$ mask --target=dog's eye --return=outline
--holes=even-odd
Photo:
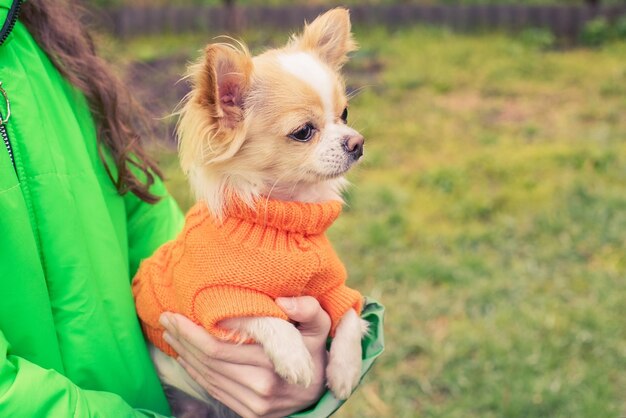
[[[289,137],[297,141],[302,142],[306,142],[310,140],[313,135],[315,129],[309,122],[303,126],[289,135]]]
[[[346,123],[347,123],[348,114],[348,110],[346,106],[343,111],[340,117],[343,122]]]

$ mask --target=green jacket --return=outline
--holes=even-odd
[[[83,96],[64,80],[18,21],[6,41],[0,47],[0,80],[11,107],[11,116],[4,125],[9,141],[5,144],[0,131],[0,417],[97,417],[157,416],[170,412],[144,342],[134,308],[130,282],[140,262],[181,228],[183,218],[176,204],[159,181],[151,191],[164,197],[155,205],[146,204],[130,193],[120,197],[106,172],[97,151],[95,127]],[[381,307],[370,303],[365,309],[375,331],[365,344],[364,374],[382,350]],[[312,412],[298,414],[302,416],[326,416],[341,405],[327,393]],[[0,0],[0,28],[5,21],[12,0]],[[0,116],[7,119],[8,109],[4,96],[0,94]]]
[[[4,143],[0,147],[0,417],[59,417],[156,415],[132,409],[140,408],[169,415],[169,409],[147,351],[135,313],[130,282],[139,262],[176,233],[181,226],[182,216],[176,204],[159,182],[153,190],[165,197],[156,205],[146,204],[131,194],[120,196],[106,173],[97,151],[94,124],[83,97],[62,78],[32,39],[19,20],[7,40],[0,48],[0,80],[10,102],[12,112],[6,128],[14,158],[14,166]],[[4,22],[10,1],[0,0],[0,22]],[[0,113],[6,118],[7,109],[4,97],[0,96]]]

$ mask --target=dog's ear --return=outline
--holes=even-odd
[[[196,82],[197,93],[196,98],[201,106],[207,110],[221,129],[236,129],[241,123],[244,117],[243,110],[245,98],[249,87],[250,77],[252,70],[252,61],[247,51],[240,51],[229,45],[223,44],[211,44],[206,47],[204,61],[199,71]]]
[[[223,44],[213,44],[206,47],[205,54],[199,62],[190,67],[189,72],[192,79],[192,93],[188,100],[184,101],[177,127],[177,133],[181,166],[186,174],[195,166],[200,166],[225,160],[233,156],[242,144],[245,138],[244,111],[245,100],[249,90],[252,70],[252,58],[242,45],[239,51],[232,46]]]
[[[311,50],[317,53],[321,59],[335,69],[339,69],[348,59],[347,54],[357,49],[357,45],[352,36],[349,11],[344,8],[335,8],[319,16],[310,24],[305,26],[303,34],[294,40],[297,47],[307,50]]]

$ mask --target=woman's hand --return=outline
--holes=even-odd
[[[313,297],[300,297],[296,298],[280,298],[276,300],[278,304],[292,321],[296,322],[314,362],[315,376],[312,384],[307,388],[288,384],[274,372],[273,365],[259,344],[249,344],[237,345],[220,341],[211,336],[208,332],[185,317],[178,314],[164,313],[161,317],[161,323],[166,329],[164,336],[166,340],[179,355],[178,361],[197,382],[212,396],[240,415],[246,417],[282,417],[305,408],[319,399],[325,388],[325,371],[327,359],[327,352],[325,346],[330,327],[330,318]]]

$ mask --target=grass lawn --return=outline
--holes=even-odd
[[[347,68],[350,87],[363,89],[351,102],[350,121],[367,136],[365,161],[348,176],[354,184],[347,196],[346,211],[329,232],[350,273],[349,284],[387,305],[386,328],[387,349],[357,393],[341,409],[337,417],[618,417],[626,415],[626,43],[615,43],[598,50],[545,51],[524,40],[501,35],[456,35],[442,30],[416,28],[391,31],[380,28],[357,28],[356,35],[361,47]],[[132,40],[126,43],[102,38],[102,49],[122,67],[128,69],[132,60],[142,61],[141,78],[159,84],[158,95],[170,95],[180,88],[166,83],[177,80],[187,60],[212,37],[196,35]],[[172,151],[159,151],[171,191],[185,209],[192,202]],[[280,44],[287,35],[251,33],[241,35],[257,50],[263,45]],[[162,105],[171,111],[175,101]]]

